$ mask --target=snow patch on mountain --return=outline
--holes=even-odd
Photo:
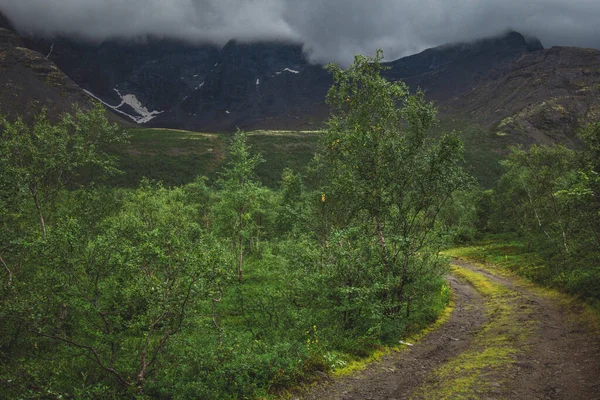
[[[84,89],[84,92],[116,112],[129,118],[138,124],[142,124],[150,121],[163,112],[164,111],[150,111],[145,107],[141,103],[134,94],[121,95],[118,89],[114,89],[121,99],[121,103],[116,106],[110,104],[100,98],[89,91]],[[119,108],[125,105],[130,106],[138,115],[131,115],[119,109]]]
[[[122,95],[119,90],[115,88],[114,91],[122,98],[122,102],[117,108],[121,107],[125,104],[129,105],[139,115],[138,117],[130,116],[134,121],[140,124],[148,122],[155,118],[155,117],[160,114],[164,111],[150,111],[139,101],[135,95],[131,94]]]
[[[286,72],[294,74],[299,74],[300,72],[301,71],[291,69],[289,68],[285,68],[284,70],[275,72],[275,75],[271,76],[273,77],[281,75],[282,73]]]

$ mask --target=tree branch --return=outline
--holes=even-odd
[[[131,383],[121,376],[117,371],[112,368],[105,365],[102,361],[99,354],[96,349],[90,346],[83,345],[62,337],[54,335],[49,335],[41,333],[35,333],[38,335],[51,339],[57,340],[75,347],[89,351],[93,356],[94,359],[101,368],[105,371],[113,375],[123,387],[130,387]]]

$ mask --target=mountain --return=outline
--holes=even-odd
[[[9,20],[0,13],[0,114],[12,119],[20,116],[29,121],[45,107],[49,115],[55,117],[63,113],[72,111],[73,104],[77,104],[84,109],[91,106],[90,97],[72,80],[68,77],[51,61],[41,54],[26,47],[24,41],[14,30]],[[116,121],[122,121],[116,117],[110,117]]]
[[[47,39],[29,38],[26,43],[32,48],[46,53],[75,81],[114,110],[129,115],[132,120],[153,126],[199,130],[223,130],[267,128],[272,129],[314,129],[320,127],[329,114],[323,100],[332,80],[322,66],[309,64],[300,45],[273,42],[269,43],[241,43],[233,40],[220,49],[206,45],[197,45],[157,38],[148,38],[136,41],[108,41],[98,44],[84,43],[64,38]],[[475,42],[441,46],[387,64],[390,68],[386,75],[389,79],[406,81],[413,88],[419,87],[425,90],[429,98],[442,102],[468,91],[481,82],[505,73],[523,55],[543,49],[539,41],[527,39],[514,31],[502,36]]]
[[[30,48],[46,54],[70,77],[91,95],[99,99],[116,112],[134,122],[143,123],[148,122],[160,113],[171,108],[193,92],[202,83],[218,57],[219,49],[213,46],[193,45],[184,42],[154,38],[146,38],[133,41],[116,40],[99,43],[92,43],[62,37],[49,39],[29,36],[25,41]]]
[[[544,49],[538,39],[528,39],[516,32],[508,32],[502,36],[484,39],[468,43],[449,44],[426,50],[420,53],[397,60],[388,64],[390,69],[385,75],[392,80],[401,80],[405,82],[412,88],[421,88],[426,92],[429,99],[442,103],[454,97],[459,96],[480,84],[489,80],[494,79],[511,70],[522,55],[537,52]]]
[[[1,11],[0,13],[0,28],[15,32],[16,30],[13,25],[9,18],[5,16]]]
[[[203,85],[170,111],[159,117],[152,123],[159,126],[171,126],[175,125],[188,129],[231,130],[237,127],[248,128],[294,129],[311,126],[311,116],[320,113],[317,123],[321,123],[327,114],[323,109],[323,101],[331,81],[327,72],[320,66],[309,65],[300,46],[281,43],[268,43],[246,44],[231,41],[221,50],[218,60],[206,76]]]
[[[560,142],[570,146],[577,146],[579,142],[577,135],[579,128],[590,122],[600,120],[600,51],[593,49],[558,47],[544,49],[540,42],[534,39],[528,39],[515,32],[509,32],[503,37],[480,40],[472,43],[443,46],[392,62],[387,78],[405,81],[411,88],[420,87],[425,90],[428,99],[436,101],[442,121],[459,119],[470,125],[489,131],[498,137],[504,137],[506,142],[529,144],[545,144]]]
[[[28,72],[12,71],[13,76],[26,76],[38,70],[38,75],[28,80],[28,89],[22,92],[53,104],[57,92],[66,92],[82,101],[79,87],[131,122],[146,126],[205,131],[231,131],[237,129],[319,129],[330,113],[323,100],[332,80],[322,66],[309,63],[300,45],[279,42],[245,43],[233,40],[222,47],[150,37],[136,40],[110,40],[100,43],[83,42],[72,38],[21,38],[4,29],[1,49],[11,49],[11,64],[30,67]],[[600,52],[591,49],[561,48],[544,49],[539,41],[513,31],[499,36],[467,43],[448,44],[388,63],[387,79],[406,82],[413,90],[422,89],[427,98],[436,102],[443,122],[454,121],[489,132],[496,138],[509,138],[505,142],[530,144],[560,141],[572,145],[577,145],[576,131],[581,125],[600,117],[599,84]],[[15,109],[23,109],[23,101],[12,102],[7,69],[3,64],[3,100]],[[36,90],[49,90],[48,81],[63,79],[52,88],[54,94],[36,94]],[[26,59],[25,53],[35,58],[35,62]],[[5,18],[0,26],[10,24]]]
[[[131,120],[156,126],[204,130],[231,130],[238,126],[242,127],[274,125],[273,119],[278,127],[295,123],[309,113],[319,113],[323,100],[331,81],[322,67],[309,65],[299,45],[274,42],[248,44],[231,41],[222,48],[152,37],[131,41],[112,40],[96,44],[65,38],[50,39],[31,37],[25,40],[30,48],[50,54],[49,58],[56,62],[63,71],[92,95],[117,112],[128,116]],[[319,117],[319,123],[326,117],[326,113]]]
[[[578,145],[577,133],[579,128],[593,121],[600,121],[600,51],[593,49],[554,47],[550,49],[523,55],[511,69],[493,79],[485,80],[468,91],[444,104],[443,108],[446,115],[465,115],[472,123],[492,131],[497,135],[513,137],[518,142],[526,144],[538,143],[543,144],[559,142],[572,146]]]
[[[210,45],[194,44],[158,38],[148,38],[136,41],[108,41],[96,44],[61,38],[47,39],[29,38],[25,41],[29,47],[44,53],[84,89],[114,110],[136,122],[158,127],[179,128],[193,130],[223,130],[267,128],[272,129],[314,129],[320,127],[329,114],[323,100],[332,80],[322,66],[309,64],[300,45],[273,42],[269,43],[241,43],[233,40],[220,49]],[[524,55],[541,51],[544,47],[536,40],[529,40],[514,31],[501,36],[474,42],[440,46],[387,64],[391,68],[385,75],[392,80],[403,80],[413,88],[419,87],[443,109],[446,102],[471,90],[483,82],[500,77],[512,69],[516,61]]]

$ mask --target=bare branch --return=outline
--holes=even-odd
[[[12,282],[13,276],[12,272],[1,256],[0,257],[0,261],[4,267],[8,274],[8,286],[11,286]]]

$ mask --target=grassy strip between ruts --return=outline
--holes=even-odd
[[[452,265],[452,273],[459,278],[471,284],[484,298],[487,321],[475,337],[470,348],[455,358],[437,368],[429,380],[416,391],[413,397],[431,399],[466,398],[480,398],[488,394],[504,394],[501,389],[510,378],[517,355],[525,351],[527,338],[535,329],[535,324],[527,316],[532,310],[524,303],[520,294],[490,280],[480,274],[458,266]]]

